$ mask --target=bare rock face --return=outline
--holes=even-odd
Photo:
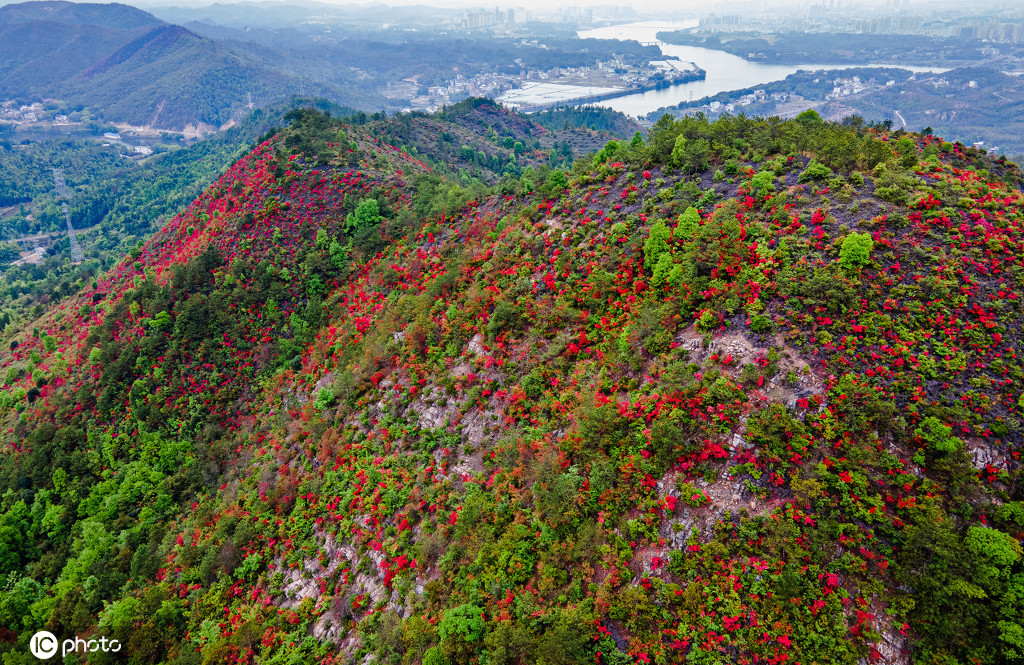
[[[754,448],[755,445],[746,440],[741,434],[737,433],[732,436],[729,442],[730,447],[734,450],[748,450]]]
[[[330,372],[327,372],[317,381],[314,387],[314,398],[321,389],[330,387],[333,383],[334,379],[334,373]]]
[[[458,412],[458,405],[455,400],[448,398],[442,399],[443,395],[441,391],[435,388],[431,388],[417,399],[412,402],[409,408],[418,415],[420,426],[424,428],[438,428],[450,423],[452,416]]]
[[[471,352],[478,356],[482,356],[486,354],[486,350],[483,345],[483,338],[482,334],[478,333],[468,342],[468,347]]]
[[[877,659],[860,659],[858,665],[904,665],[911,662],[909,644],[906,636],[901,634],[896,628],[890,627],[881,633],[881,637],[874,646],[878,655]]]

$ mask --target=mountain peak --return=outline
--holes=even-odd
[[[27,23],[37,21],[45,21],[81,25],[93,25],[115,30],[130,30],[152,26],[163,25],[163,21],[145,11],[120,3],[101,4],[97,3],[79,3],[60,0],[45,0],[41,1],[12,4],[0,7],[0,24]]]

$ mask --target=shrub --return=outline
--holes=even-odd
[[[853,233],[845,237],[841,246],[839,262],[844,268],[851,269],[867,264],[874,244],[870,234],[865,233]]]
[[[704,332],[710,332],[719,326],[720,320],[718,316],[713,312],[709,310],[705,310],[697,320],[696,326],[699,331]]]
[[[689,482],[684,482],[677,485],[680,495],[680,501],[691,507],[696,508],[709,501],[708,497],[704,493]]]
[[[370,198],[360,202],[354,213],[347,215],[345,222],[345,230],[349,233],[353,233],[357,230],[366,227],[376,225],[382,218],[380,213],[378,200]]]
[[[334,393],[330,388],[325,387],[320,390],[314,405],[318,410],[324,410],[333,406],[336,401],[336,397]]]
[[[753,176],[751,183],[751,190],[758,198],[775,192],[774,173],[771,171],[760,171]]]
[[[482,608],[476,605],[467,603],[448,610],[444,615],[440,623],[438,631],[441,642],[441,648],[446,656],[455,662],[469,662],[470,658],[478,651],[478,645],[482,638],[485,630],[485,625]]]
[[[752,331],[756,333],[769,333],[774,327],[773,321],[764,315],[757,315],[752,317],[750,326]]]
[[[5,377],[5,384],[8,385],[13,384],[21,378],[21,369],[16,367],[11,366],[7,371]],[[90,356],[90,360],[92,360],[92,356]]]
[[[963,446],[963,442],[952,435],[952,428],[945,425],[935,417],[929,416],[923,420],[920,426],[913,433],[939,455],[949,455],[958,451]]]
[[[803,183],[813,180],[824,180],[830,178],[834,175],[833,171],[828,167],[816,161],[812,160],[798,178],[798,182]]]
[[[669,250],[667,241],[672,233],[665,224],[664,221],[659,219],[651,228],[649,236],[644,245],[645,263],[645,267],[652,270],[656,265],[661,254]]]

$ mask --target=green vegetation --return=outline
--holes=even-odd
[[[584,107],[555,108],[531,114],[530,119],[551,130],[572,130],[576,128],[585,128],[621,139],[631,138],[638,130],[637,123],[623,113],[606,108],[590,106]]]
[[[867,62],[924,62],[940,64],[949,62],[955,65],[968,60],[983,60],[983,41],[974,39],[962,39],[954,37],[940,38],[924,35],[901,34],[896,41],[891,35],[864,33],[801,32],[794,31],[771,34],[729,33],[725,34],[686,31],[658,32],[657,38],[671,44],[699,46],[723,50],[741,57],[768,63],[793,63],[820,62],[860,64]]]
[[[82,266],[69,266],[70,247],[67,239],[58,235],[41,264],[5,269],[0,288],[0,325],[36,318],[46,306],[75,293],[132,249],[196,197],[235,160],[273,126],[284,121],[285,109],[273,111],[257,110],[236,127],[191,145],[139,163],[121,158],[116,151],[86,140],[42,142],[11,151],[0,151],[0,164],[7,176],[0,185],[0,197],[6,197],[7,203],[20,202],[20,212],[0,220],[0,237],[13,238],[65,231],[65,219],[55,192],[51,168],[61,167],[72,193],[69,211],[87,260]],[[319,105],[337,112],[345,110],[319,100]],[[293,103],[311,103],[304,99]]]
[[[874,244],[869,233],[857,233],[855,232],[845,237],[840,248],[840,263],[843,267],[852,268],[868,264]]]
[[[8,330],[1,351],[0,563],[4,661],[20,662],[35,631],[107,635],[126,645],[117,658],[134,663],[390,663],[859,663],[894,643],[919,663],[1013,663],[1024,653],[1024,530],[1016,460],[1022,444],[1022,220],[1017,167],[934,137],[805,119],[662,118],[645,139],[604,142],[563,169],[553,169],[524,119],[474,99],[442,115],[334,120],[308,108],[241,158],[189,206],[117,264],[82,277],[77,290]]]

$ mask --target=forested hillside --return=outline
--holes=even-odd
[[[234,127],[190,146],[154,156],[142,163],[123,158],[118,149],[88,140],[45,141],[0,151],[0,167],[5,175],[0,187],[0,205],[11,207],[0,214],[0,239],[8,240],[52,233],[45,257],[38,264],[4,265],[0,289],[0,328],[11,324],[19,326],[37,317],[49,306],[74,293],[124,256],[126,252],[150,236],[167,219],[173,218],[267,132],[282,123],[288,107],[274,110],[256,110]],[[52,168],[62,168],[71,193],[69,212],[86,260],[80,265],[72,264],[69,240],[64,232],[66,221],[53,182]],[[322,100],[318,103],[325,108],[331,107]]]
[[[501,182],[504,189],[521,188],[520,174],[535,167],[572,164],[573,158],[603,145],[608,137],[604,132],[572,127],[551,131],[488,100],[471,99],[452,106],[444,113],[446,131],[423,114],[390,116],[362,113],[324,101],[295,98],[286,106],[271,110],[258,109],[233,127],[188,147],[152,157],[140,163],[122,158],[117,150],[91,141],[49,141],[0,152],[0,166],[6,177],[0,184],[0,206],[14,204],[0,218],[0,240],[52,233],[55,238],[40,263],[4,267],[0,290],[0,328],[11,324],[20,325],[40,315],[46,306],[76,292],[185,207],[242,154],[286,119],[290,108],[303,105],[339,114],[396,144],[404,146],[429,161],[431,169],[450,176],[464,185]],[[69,241],[63,233],[66,224],[49,169],[62,167],[72,194],[69,210],[87,261],[72,266]],[[354,164],[367,157],[353,151],[347,158]],[[0,245],[13,255],[4,262],[18,257],[11,245]]]
[[[1018,166],[934,137],[832,126],[810,111],[794,120],[663,118],[645,138],[611,142],[563,170],[541,144],[528,147],[521,119],[497,116],[472,140],[462,114],[343,124],[308,110],[254,148],[146,244],[0,343],[2,438],[0,542],[0,645],[5,663],[36,662],[26,645],[36,630],[119,639],[123,652],[89,654],[89,663],[684,663],[1011,663],[1024,655],[1024,506],[1018,481],[1022,430],[1022,182]],[[464,160],[442,175],[431,163],[432,150]],[[472,101],[460,113],[494,113]]]
[[[69,109],[89,108],[103,120],[178,131],[188,127],[213,131],[246,114],[246,105],[255,98],[261,106],[273,106],[297,94],[318,96],[356,108],[380,107],[386,99],[351,86],[328,83],[287,71],[261,58],[250,57],[222,43],[162,21],[145,12],[125,5],[51,1],[10,4],[0,7],[0,100],[23,100],[57,99]]]

